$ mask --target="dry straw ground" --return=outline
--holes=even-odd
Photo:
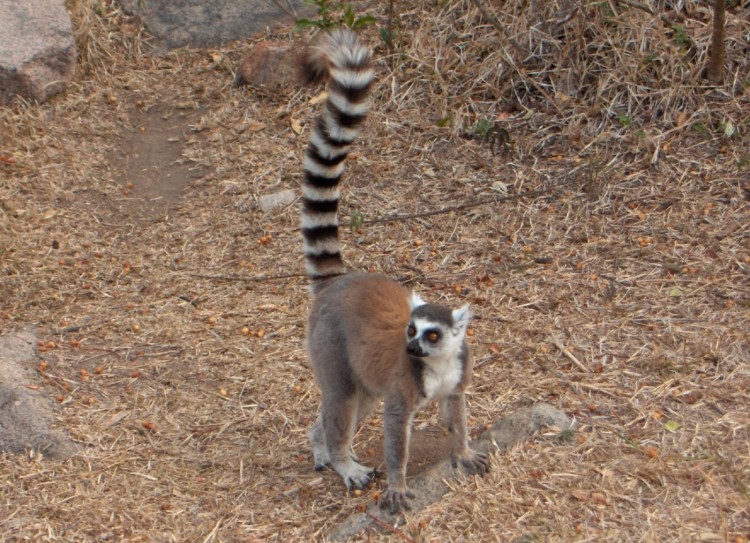
[[[482,479],[463,478],[443,501],[413,516],[395,533],[366,535],[371,541],[746,541],[750,539],[750,338],[750,4],[728,2],[726,83],[709,89],[701,78],[711,31],[707,2],[479,1],[487,17],[470,0],[396,2],[390,22],[386,8],[375,1],[363,8],[396,33],[392,49],[384,46],[373,26],[362,35],[374,48],[380,78],[374,96],[374,111],[350,164],[343,214],[370,220],[484,202],[445,213],[363,224],[357,233],[343,228],[346,256],[354,269],[382,270],[417,287],[429,298],[455,304],[470,300],[477,315],[472,343],[477,365],[469,410],[476,429],[532,401],[545,400],[578,419],[575,435],[546,435],[493,459],[493,473]],[[80,453],[65,462],[34,455],[0,457],[0,539],[7,541],[317,541],[336,523],[371,500],[383,481],[361,496],[347,495],[336,475],[314,472],[305,436],[319,398],[304,356],[307,283],[301,276],[255,281],[251,278],[301,273],[296,204],[269,216],[256,207],[259,196],[298,185],[306,129],[319,88],[271,96],[229,86],[245,43],[211,51],[177,51],[158,58],[144,53],[144,35],[107,0],[72,0],[82,57],[78,80],[64,95],[41,107],[22,103],[0,111],[0,325],[5,331],[37,324],[41,339],[37,386],[58,402],[57,420],[80,446]],[[175,206],[145,205],[125,178],[118,157],[138,111],[194,114],[180,160],[202,172]],[[380,445],[376,418],[361,431],[359,453],[367,459]],[[664,6],[663,18],[642,10]],[[299,39],[289,30],[270,37]],[[431,410],[417,424],[434,420]]]

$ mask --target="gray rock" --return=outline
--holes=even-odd
[[[286,189],[272,194],[264,195],[259,198],[259,204],[263,212],[270,213],[276,211],[294,202],[296,195],[294,191],[289,189]]]
[[[285,20],[289,22],[295,19],[295,12],[302,4],[302,0],[213,0],[209,2],[204,0],[119,0],[126,13],[141,17],[148,32],[156,38],[158,48],[169,49],[185,46],[205,47],[218,45],[242,38],[246,38],[263,31],[268,27],[272,27]]]
[[[17,95],[31,101],[43,102],[53,95],[62,91],[73,77],[77,56],[70,17],[65,9],[64,0],[0,0],[0,104],[7,104]]]
[[[45,389],[37,390],[29,386],[38,383],[35,373],[36,347],[39,338],[32,329],[19,332],[0,335],[0,451],[11,453],[23,453],[29,451],[41,452],[46,456],[57,458],[66,458],[78,451],[75,444],[64,434],[51,428],[53,421],[53,405]]]

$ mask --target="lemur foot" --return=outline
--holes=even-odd
[[[461,464],[469,473],[483,475],[489,471],[490,467],[489,457],[487,454],[478,452],[471,449],[468,449],[463,453],[453,458],[453,466],[457,467],[459,460]]]
[[[415,498],[415,494],[406,488],[402,490],[394,490],[389,488],[384,494],[380,496],[378,503],[380,509],[386,510],[390,514],[394,515],[403,511],[407,511],[411,509],[411,505],[408,500]]]
[[[334,469],[341,475],[346,485],[348,490],[357,489],[363,489],[367,487],[375,476],[375,469],[352,461],[348,461],[343,465],[334,465]]]

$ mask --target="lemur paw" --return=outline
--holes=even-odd
[[[407,489],[401,490],[396,490],[388,489],[385,493],[380,496],[378,503],[379,507],[393,515],[394,515],[403,511],[407,511],[411,509],[411,505],[408,500],[415,498],[415,494]]]
[[[375,469],[353,462],[352,462],[343,472],[340,472],[348,490],[357,489],[363,489],[367,487],[375,476]]]
[[[471,449],[467,449],[465,452],[453,458],[453,466],[457,468],[458,460],[461,464],[469,473],[483,475],[489,471],[490,465],[489,457],[487,454],[475,451]]]

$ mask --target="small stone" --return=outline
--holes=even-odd
[[[247,85],[256,88],[280,91],[294,87],[297,81],[296,54],[291,45],[265,41],[257,44],[246,54],[240,62],[233,84],[238,87]]]
[[[259,205],[264,212],[269,213],[279,209],[290,204],[295,200],[296,196],[294,190],[286,189],[272,194],[261,196],[259,200]]]

